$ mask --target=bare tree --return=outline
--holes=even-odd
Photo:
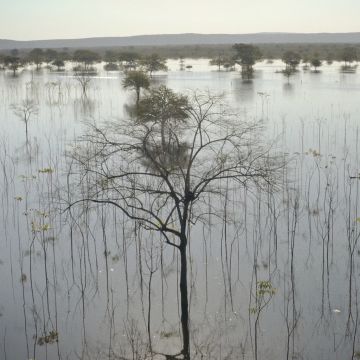
[[[38,113],[38,106],[35,102],[34,100],[29,99],[25,99],[19,104],[13,104],[12,103],[11,108],[15,114],[17,116],[25,123],[26,137],[26,142],[28,142],[28,123],[32,115],[37,115]]]
[[[161,116],[162,108],[160,103],[158,116],[147,117],[145,121],[130,119],[106,124],[102,127],[90,123],[88,133],[82,137],[82,146],[76,146],[71,153],[77,164],[82,180],[82,186],[88,183],[87,196],[70,203],[70,207],[80,202],[91,202],[99,204],[109,204],[121,210],[130,219],[135,221],[146,230],[160,233],[164,242],[178,250],[180,258],[180,285],[182,340],[182,352],[172,357],[182,357],[186,360],[190,359],[189,311],[187,273],[187,248],[193,226],[200,222],[207,223],[210,212],[216,215],[221,214],[223,190],[226,182],[235,188],[252,184],[267,188],[275,182],[277,172],[282,166],[277,157],[270,154],[271,146],[263,143],[260,136],[263,126],[262,122],[252,121],[244,121],[230,111],[223,103],[221,97],[206,94],[192,93],[187,106],[181,110],[184,114],[179,122],[176,117],[178,109],[174,109],[174,119],[169,115],[166,122],[166,131],[164,131],[164,121]]]
[[[90,85],[92,78],[90,74],[88,72],[84,71],[76,71],[74,74],[76,80],[79,84],[81,88],[82,92],[83,97],[87,97],[87,91]]]

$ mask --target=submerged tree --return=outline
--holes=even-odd
[[[226,58],[225,57],[223,67],[226,71],[230,71],[235,69],[235,61],[230,57]]]
[[[185,58],[182,56],[180,56],[179,61],[179,69],[180,71],[184,71],[185,67]]]
[[[218,67],[218,71],[220,71],[222,66],[225,64],[226,60],[220,53],[219,55],[213,58],[209,61],[209,65],[212,66],[216,66]]]
[[[136,53],[132,52],[123,52],[119,53],[117,58],[121,63],[125,70],[135,70],[138,66],[138,62],[140,58],[140,55]]]
[[[81,88],[82,94],[82,95],[85,99],[87,96],[87,91],[89,87],[92,80],[92,78],[90,74],[88,72],[84,71],[76,71],[74,75],[74,76],[76,80],[79,84]]]
[[[345,47],[342,51],[340,55],[341,56],[341,60],[344,61],[345,67],[349,67],[350,66],[352,62],[357,61],[358,59],[357,49],[354,47]]]
[[[56,66],[57,70],[58,71],[59,71],[63,70],[65,66],[65,62],[61,59],[57,59],[53,61],[52,64],[52,65]]]
[[[91,69],[91,65],[95,63],[100,61],[100,57],[99,54],[93,51],[89,50],[76,50],[73,55],[73,60],[83,65],[83,69],[82,70],[86,71],[90,71]]]
[[[52,55],[54,55],[54,57],[51,63],[54,66],[56,66],[58,72],[64,70],[65,66],[65,62],[68,58],[68,54],[65,52],[55,52],[57,53]],[[50,60],[50,53],[49,56],[48,60]]]
[[[146,57],[145,57],[141,60],[141,64],[149,74],[151,78],[153,72],[160,71],[167,71],[166,60],[162,58],[157,54],[152,54]]]
[[[43,58],[44,62],[49,66],[50,64],[58,59],[59,59],[59,55],[57,51],[53,49],[47,49],[44,51]]]
[[[13,56],[6,56],[4,59],[4,63],[5,67],[6,67],[13,72],[13,75],[15,78],[16,72],[21,66],[21,62],[19,57]]]
[[[165,86],[161,86],[152,90],[148,96],[147,96],[139,102],[135,113],[137,121],[144,123],[150,124],[155,121],[155,122],[159,128],[160,140],[158,145],[160,146],[156,153],[164,158],[160,160],[169,163],[169,166],[173,166],[172,161],[176,162],[178,154],[176,154],[174,159],[168,158],[173,150],[174,140],[173,136],[178,128],[177,125],[186,121],[188,117],[189,103],[188,98],[183,95],[174,93],[173,91]],[[180,151],[180,143],[177,142],[176,151]]]
[[[90,50],[76,50],[73,55],[73,60],[83,64],[75,67],[74,70],[74,76],[76,80],[79,84],[82,91],[82,95],[85,99],[87,96],[87,91],[92,80],[92,76],[96,71],[91,65],[100,60],[99,54]]]
[[[219,55],[211,59],[209,63],[210,66],[216,66],[218,67],[218,71],[220,71],[222,66],[225,70],[228,70],[235,66],[235,61],[232,59],[219,54]]]
[[[32,115],[37,115],[38,113],[38,106],[33,100],[29,99],[26,99],[21,102],[21,104],[15,104],[11,105],[12,110],[14,111],[15,115],[19,117],[21,121],[23,121],[25,125],[26,137],[26,141],[28,144],[28,123]]]
[[[105,53],[103,60],[108,63],[117,63],[118,59],[118,53],[112,50],[107,50]]]
[[[119,70],[119,67],[117,63],[118,59],[118,55],[115,51],[109,50],[107,50],[103,59],[106,63],[104,66],[104,70],[109,71],[115,71]]]
[[[283,70],[282,71],[282,72],[287,79],[287,83],[290,84],[290,78],[294,73],[294,72],[291,68],[287,67]]]
[[[136,91],[136,102],[138,105],[138,103],[140,99],[140,95],[141,89],[148,89],[150,85],[150,80],[147,74],[142,71],[131,71],[126,73],[125,77],[122,82],[122,85],[124,89],[131,89]]]
[[[285,64],[285,68],[281,71],[287,78],[288,85],[290,82],[290,78],[297,70],[297,66],[300,64],[301,58],[300,54],[297,53],[292,51],[286,51],[282,56],[282,60]]]
[[[282,56],[282,60],[286,65],[286,69],[288,69],[292,71],[296,71],[297,66],[300,64],[301,59],[301,55],[295,52],[291,51],[286,51]]]
[[[89,131],[82,139],[83,145],[74,148],[72,155],[78,165],[78,170],[81,175],[81,186],[87,186],[86,196],[70,204],[70,207],[82,201],[114,206],[147,231],[160,233],[162,241],[177,250],[180,257],[180,285],[182,342],[182,351],[170,358],[181,357],[186,360],[190,359],[190,327],[188,293],[187,248],[192,233],[191,228],[200,222],[207,223],[210,213],[221,216],[221,206],[225,183],[235,188],[251,185],[269,188],[275,181],[277,171],[281,166],[275,156],[271,156],[269,147],[261,143],[260,136],[263,123],[244,121],[226,108],[219,97],[195,93],[189,98],[164,87],[153,92],[139,103],[140,108],[137,119],[119,121],[99,127],[95,124],[89,125]]]
[[[321,60],[320,60],[316,57],[311,60],[311,64],[314,69],[314,72],[318,72],[318,69],[322,64]]]
[[[253,66],[261,57],[261,52],[258,47],[254,46],[250,44],[236,44],[232,46],[236,53],[234,59],[236,63],[240,64],[242,71],[242,75],[250,79],[253,73]]]
[[[40,48],[35,48],[31,50],[28,55],[28,61],[31,63],[36,65],[36,70],[39,70],[43,61],[44,61],[44,51]]]

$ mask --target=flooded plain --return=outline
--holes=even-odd
[[[165,85],[177,92],[204,91],[224,95],[224,101],[239,113],[239,119],[262,119],[265,126],[265,136],[286,160],[277,191],[262,191],[245,187],[224,187],[223,218],[208,215],[208,221],[191,226],[188,252],[191,349],[193,359],[298,359],[360,359],[359,313],[360,237],[360,166],[359,157],[360,93],[360,74],[341,74],[339,63],[323,65],[319,73],[301,70],[288,79],[276,70],[284,68],[280,62],[257,64],[254,80],[243,81],[239,72],[219,72],[208,66],[208,60],[185,59],[185,65],[192,65],[191,70],[179,71],[179,61],[168,60],[168,73],[153,74],[152,86]],[[0,359],[150,359],[149,346],[157,353],[176,354],[181,350],[181,340],[178,254],[156,234],[147,231],[110,205],[102,206],[86,203],[67,209],[67,204],[82,197],[79,175],[72,171],[72,160],[66,154],[86,129],[86,121],[101,123],[111,120],[121,122],[126,115],[126,104],[134,102],[135,93],[122,89],[122,72],[105,72],[99,64],[99,73],[91,79],[87,98],[83,97],[78,83],[70,71],[59,73],[44,69],[38,72],[28,69],[13,78],[10,73],[0,72],[0,197],[1,201],[0,238]],[[31,98],[37,107],[28,120],[28,139],[24,123],[14,109],[26,98]]]

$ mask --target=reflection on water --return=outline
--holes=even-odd
[[[93,116],[94,113],[96,108],[96,101],[90,98],[82,96],[80,99],[75,99],[74,102],[74,119],[79,119],[79,120]]]
[[[189,252],[191,335],[193,359],[356,359],[360,352],[359,329],[360,216],[359,211],[359,106],[360,75],[338,73],[339,65],[323,66],[321,74],[301,71],[290,79],[290,83],[281,75],[274,72],[283,66],[278,63],[257,65],[262,71],[249,82],[244,82],[238,72],[216,72],[209,69],[207,60],[185,60],[193,65],[191,71],[179,71],[178,60],[169,63],[171,70],[168,74],[154,75],[153,84],[165,84],[177,91],[204,89],[224,94],[231,105],[247,117],[266,120],[268,138],[277,140],[277,148],[292,160],[282,173],[282,188],[278,192],[258,193],[243,187],[226,189],[228,202],[224,204],[227,220],[209,214],[207,223],[192,225]],[[107,76],[105,72],[93,79],[86,98],[82,97],[76,79],[45,70],[40,73],[24,72],[15,78],[0,72],[0,197],[1,201],[0,278],[3,288],[0,294],[0,359],[146,359],[150,345],[156,353],[176,354],[182,348],[180,339],[178,278],[179,260],[177,254],[138,224],[130,222],[120,211],[108,206],[80,205],[64,212],[64,203],[82,194],[73,192],[71,181],[81,183],[69,158],[64,156],[69,146],[84,130],[82,121],[89,118],[99,123],[110,119],[121,121],[132,96],[121,88],[122,74]],[[25,142],[25,126],[11,110],[10,105],[31,98],[38,103],[39,112],[29,120],[29,146]]]
[[[294,84],[293,84],[289,82],[290,83],[284,83],[283,85],[283,89],[284,95],[288,95],[293,96],[293,93],[295,89],[294,88]]]
[[[233,93],[235,100],[241,104],[245,103],[249,103],[254,100],[254,97],[256,93],[253,80],[244,80],[239,77],[232,80],[231,84],[233,89]]]

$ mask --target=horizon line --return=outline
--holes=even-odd
[[[360,31],[336,32],[298,32],[274,31],[276,32],[268,31],[262,31],[260,32],[238,33],[206,33],[192,32],[170,33],[156,33],[148,34],[126,35],[95,36],[77,37],[50,38],[38,39],[31,39],[27,40],[4,38],[0,38],[0,41],[25,42],[51,41],[72,40],[99,39],[106,38],[108,39],[113,38],[129,38],[140,37],[163,36],[197,35],[204,36],[225,36],[248,35],[256,35],[273,34],[277,35],[281,34],[286,35],[339,35],[356,34],[360,34]]]

